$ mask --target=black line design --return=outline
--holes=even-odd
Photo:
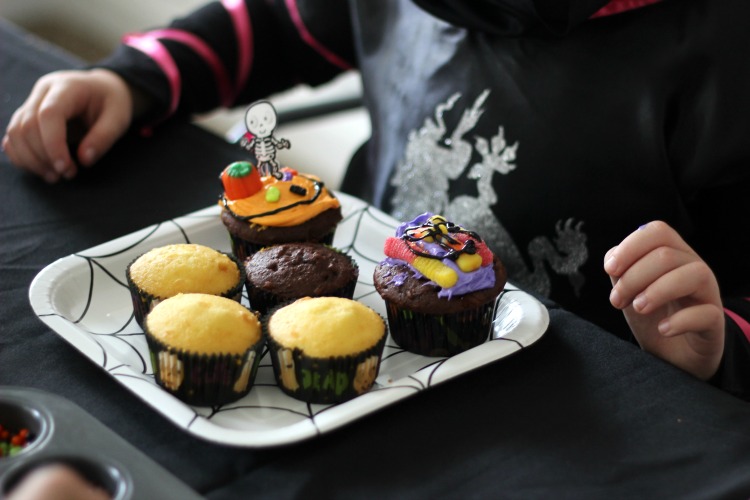
[[[433,377],[441,366],[443,365],[448,358],[444,358],[435,362],[424,367],[420,371],[421,371],[430,367],[434,367],[430,372],[427,383],[427,386],[431,388]]]
[[[128,252],[131,249],[136,247],[147,240],[160,228],[163,223],[158,223],[152,227],[151,231],[148,232],[144,237],[130,245],[115,252],[108,254],[101,255],[87,256],[76,253],[75,255],[83,258],[100,259],[108,258]]]
[[[93,297],[94,275],[92,263],[89,259],[85,259],[88,265],[89,271],[89,285],[88,290],[86,296],[86,301],[84,309],[78,319],[72,321],[72,323],[77,324],[85,317],[89,309],[92,302]]]
[[[277,406],[249,405],[233,405],[231,406],[225,406],[218,408],[209,416],[203,417],[209,419],[220,412],[227,412],[235,410],[251,409],[272,410],[289,413],[303,417],[310,420],[314,423],[314,419],[311,414],[295,410],[289,407]],[[308,412],[310,412],[309,405],[308,407]]]
[[[417,383],[421,389],[425,389],[426,387],[424,383],[417,378],[412,375],[409,375],[407,378]]]
[[[176,220],[172,219],[168,221],[177,227],[177,228],[183,236],[185,244],[186,243],[190,243],[190,240],[185,230]]]
[[[190,421],[187,423],[186,428],[189,429],[190,429],[200,416],[197,412],[194,412],[194,414]]]
[[[109,360],[108,353],[106,349],[99,341],[99,340],[92,336],[91,341],[92,339],[99,348],[101,352],[102,358],[102,362],[100,366],[105,369],[106,369]]]
[[[400,354],[408,354],[408,351],[405,350],[394,344],[395,345],[387,345],[385,346],[391,348],[395,351],[383,356],[381,362],[384,361],[388,360]]]
[[[148,365],[146,361],[140,351],[132,344],[126,339],[118,335],[114,334],[101,334],[99,335],[119,340],[129,347],[135,354],[139,359],[141,363],[141,373],[145,374],[148,369]],[[132,365],[125,365],[132,369],[133,369]]]
[[[501,341],[510,342],[516,344],[520,349],[524,349],[525,347],[521,342],[515,339],[503,337],[497,337],[495,338],[490,338],[489,341],[492,342]]]
[[[128,288],[127,283],[120,280],[116,276],[100,263],[96,259],[90,258],[86,259],[91,263],[92,263],[98,267],[115,282],[122,287]]]
[[[373,288],[374,289],[366,293],[359,295],[354,299],[356,300],[361,300],[366,297],[370,297],[378,292]],[[364,285],[369,286],[374,286],[371,284],[367,284],[361,283]]]

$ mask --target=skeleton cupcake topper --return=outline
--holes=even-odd
[[[276,160],[276,149],[290,148],[290,142],[285,139],[276,139],[273,134],[277,123],[277,115],[275,109],[269,101],[258,101],[249,106],[245,115],[245,123],[248,133],[242,138],[240,145],[255,155],[261,175],[266,176],[272,175],[278,178],[281,176],[279,166]]]

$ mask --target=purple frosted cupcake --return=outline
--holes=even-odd
[[[451,356],[480,345],[486,341],[491,327],[495,301],[507,282],[506,271],[499,259],[493,255],[479,235],[448,221],[442,216],[425,213],[414,220],[400,225],[394,236],[387,239],[383,248],[387,257],[374,270],[374,286],[386,304],[390,333],[396,343],[408,351],[427,356]]]

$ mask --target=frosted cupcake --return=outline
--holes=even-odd
[[[167,391],[188,404],[200,406],[213,406],[233,402],[249,392],[255,379],[263,345],[261,325],[255,313],[233,300],[208,294],[179,294],[159,303],[147,317],[144,326],[156,382]]]
[[[322,404],[339,403],[363,394],[371,389],[377,376],[387,333],[385,322],[376,312],[361,303],[348,299],[336,297],[318,297],[301,299],[271,311],[265,320],[264,327],[275,374],[279,387],[287,394],[302,401]]]
[[[495,302],[506,282],[506,272],[504,266],[475,232],[463,228],[438,215],[427,213],[399,226],[394,237],[387,238],[383,249],[387,257],[374,270],[374,286],[386,304],[390,333],[396,343],[408,351],[427,356],[451,356],[480,345],[487,339],[492,323]]]
[[[263,247],[282,243],[297,242],[314,242],[331,245],[338,222],[342,219],[340,201],[328,190],[320,179],[314,176],[301,174],[290,168],[281,168],[277,175],[261,176],[257,168],[249,162],[235,162],[227,167],[221,174],[224,191],[220,199],[221,219],[230,236],[233,252],[241,262]]]
[[[136,322],[142,327],[145,316],[161,301],[180,293],[203,293],[221,296],[240,301],[245,279],[245,269],[236,258],[205,246],[196,244],[173,244],[153,249],[141,255],[127,266],[126,277],[131,294]]]

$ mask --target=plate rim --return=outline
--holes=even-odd
[[[202,416],[199,408],[187,405],[155,384],[152,377],[138,372],[125,363],[108,369],[103,361],[108,355],[107,348],[92,335],[79,328],[54,308],[51,295],[52,287],[88,258],[106,256],[108,252],[124,243],[141,241],[163,224],[179,221],[180,225],[214,224],[217,220],[218,206],[211,206],[155,224],[55,260],[37,273],[29,286],[28,297],[35,315],[52,330],[174,425],[195,436],[214,443],[242,447],[264,447],[288,444],[309,439],[348,424],[362,417],[465,373],[501,359],[531,346],[547,332],[550,319],[548,310],[541,301],[509,282],[496,301],[499,306],[510,300],[516,301],[523,312],[521,319],[512,331],[522,339],[510,338],[489,339],[484,344],[449,358],[429,358],[451,366],[454,373],[444,377],[430,375],[429,383],[420,388],[412,385],[394,385],[400,380],[392,381],[393,385],[380,385],[369,392],[338,405],[312,405],[322,410],[288,426],[269,430],[232,429]],[[363,210],[372,212],[383,222],[396,226],[399,222],[378,209],[355,197],[337,191],[336,195],[350,211]],[[493,333],[499,311],[496,306]],[[233,405],[224,405],[224,409],[231,410]],[[166,406],[162,404],[165,398],[170,404]],[[336,418],[347,412],[346,418]]]

